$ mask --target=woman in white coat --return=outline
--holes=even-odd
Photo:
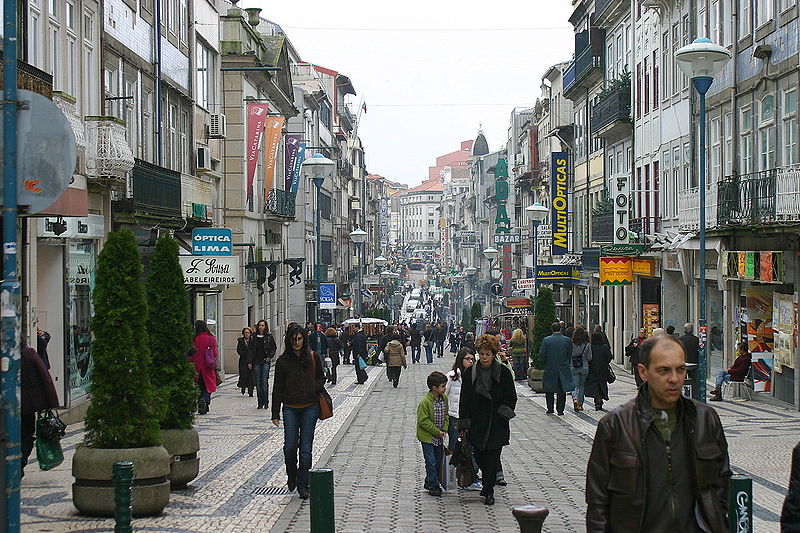
[[[448,433],[448,447],[452,453],[455,451],[456,444],[459,436],[458,431],[458,425],[460,394],[462,382],[462,375],[466,369],[475,364],[475,354],[473,350],[468,348],[461,348],[458,352],[451,371],[447,373],[447,380],[445,392],[448,399],[449,422]],[[482,491],[482,485],[477,474],[478,468],[473,455],[473,467],[475,474],[472,485],[465,487],[467,490]]]

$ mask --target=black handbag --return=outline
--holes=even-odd
[[[610,384],[614,383],[616,380],[616,376],[609,363],[608,370],[607,379],[607,383]]]
[[[65,434],[66,426],[50,408],[45,411],[41,412],[36,422],[36,427],[37,435],[52,440],[60,440]]]

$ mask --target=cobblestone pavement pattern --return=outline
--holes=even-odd
[[[314,448],[314,465],[334,468],[337,532],[344,533],[368,532],[519,531],[509,508],[527,503],[549,507],[545,532],[584,532],[584,470],[599,414],[592,409],[559,417],[546,415],[544,397],[519,384],[518,416],[512,421],[511,445],[504,449],[502,459],[508,486],[496,488],[497,505],[484,506],[478,493],[451,487],[441,498],[431,497],[421,488],[424,471],[420,445],[415,437],[415,407],[425,389],[425,378],[431,370],[446,370],[453,360],[447,356],[431,365],[410,365],[396,390],[386,380],[384,367],[369,368],[369,380],[365,386],[354,385],[352,367],[340,367],[339,384],[331,389],[336,411],[334,418],[318,424]],[[173,492],[170,504],[159,517],[134,520],[135,531],[184,532],[309,532],[309,504],[286,494],[282,450],[282,430],[271,426],[268,411],[255,410],[255,400],[241,395],[230,377],[214,397],[210,415],[199,417],[197,425],[201,438],[201,473],[188,489]],[[754,488],[755,531],[775,531],[787,485],[791,448],[797,443],[800,414],[762,402],[728,401],[712,405],[719,411],[728,439],[733,472],[752,476]],[[23,531],[94,532],[113,530],[113,520],[91,519],[78,515],[71,502],[71,455],[83,436],[82,427],[75,426],[64,440],[66,462],[50,472],[40,472],[33,460],[22,483]],[[632,377],[617,369],[618,381],[611,386],[611,399],[605,407],[615,408],[635,393]]]

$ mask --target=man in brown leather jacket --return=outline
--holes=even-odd
[[[723,533],[727,531],[726,517],[730,471],[726,439],[717,413],[707,405],[682,397],[682,387],[686,374],[685,353],[681,344],[671,336],[656,336],[641,344],[638,371],[644,382],[637,396],[604,417],[599,422],[587,468],[586,498],[588,506],[586,516],[587,532],[592,533]]]

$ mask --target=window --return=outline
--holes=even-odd
[[[179,14],[178,26],[179,30],[179,38],[182,43],[188,43],[188,33],[189,25],[187,22],[188,9],[186,0],[179,0],[178,14]]]
[[[331,209],[332,201],[331,196],[321,192],[319,197],[320,201],[319,205],[320,215],[321,219],[330,220],[331,218]]]
[[[59,2],[56,0],[49,0],[48,4],[49,16],[52,18],[57,18],[58,16],[57,3]]]
[[[636,116],[637,118],[641,116],[641,104],[642,92],[641,85],[642,81],[641,76],[641,63],[637,63],[636,68]]]
[[[614,70],[615,64],[613,60],[614,45],[613,40],[608,43],[606,56],[607,60],[608,68],[606,76],[607,79],[614,79]]]
[[[698,175],[694,174],[690,176],[691,162],[691,150],[689,142],[683,144],[683,160],[684,180],[683,187],[685,188],[698,186],[696,179]]]
[[[83,54],[83,72],[84,79],[79,82],[79,86],[83,89],[83,101],[78,100],[84,115],[93,115],[101,113],[98,106],[100,85],[98,78],[98,70],[97,59],[94,50],[94,44],[92,40],[94,33],[94,12],[88,9],[84,11]]]
[[[740,146],[740,173],[745,174],[753,172],[753,157],[752,134],[752,111],[749,107],[741,111],[741,134],[742,136]]]
[[[671,207],[670,212],[672,216],[676,216],[678,211],[677,208],[677,198],[680,181],[681,170],[680,159],[680,147],[673,148],[672,171],[672,182],[671,184],[673,193],[666,197]]]
[[[678,80],[683,80],[684,76],[681,70],[679,69],[677,61],[672,60],[672,87],[673,95],[677,94],[681,87],[682,87],[683,81],[679,84]],[[681,31],[679,23],[675,23],[672,28],[672,47],[673,53],[679,48],[681,47]]]
[[[66,82],[65,91],[72,96],[77,96],[77,82],[76,78],[79,73],[79,70],[76,57],[77,51],[76,41],[74,37],[69,37],[67,41],[66,60]]]
[[[797,108],[797,88],[784,92],[784,98],[783,113],[784,117],[783,126],[783,165],[794,165],[800,162],[798,155],[798,131]]]
[[[189,172],[188,165],[188,140],[187,136],[188,124],[188,115],[185,111],[181,111],[178,133],[179,137],[178,142],[179,171],[185,173]]]
[[[775,127],[767,127],[759,130],[759,162],[760,170],[767,170],[775,168],[776,164],[776,137]]]
[[[135,107],[136,100],[133,98],[118,101],[123,110],[123,117],[126,123],[126,139],[133,152],[137,153],[138,149],[137,142],[138,140],[136,128],[137,122],[137,115]],[[136,93],[136,82],[132,80],[125,78],[123,82],[123,92],[121,96],[134,96]]]
[[[142,140],[141,144],[142,158],[146,160],[152,160],[153,154],[154,129],[153,112],[153,92],[149,90],[142,90]]]
[[[721,178],[722,153],[720,129],[720,118],[717,117],[710,120],[709,127],[709,140],[710,150],[709,173],[709,183],[713,183],[718,182]]]
[[[66,26],[68,30],[75,30],[75,15],[74,17],[75,5],[68,1],[65,5],[66,6],[65,13],[65,18]]]
[[[84,34],[83,36],[86,41],[92,41],[94,34],[94,17],[93,13],[89,11],[84,11]]]
[[[733,172],[733,145],[732,122],[732,114],[728,112],[724,115],[723,124],[724,150],[723,149],[724,169],[724,174],[729,177]]]
[[[211,51],[203,43],[198,40],[196,44],[196,66],[197,64],[196,81],[195,100],[197,104],[204,109],[209,110],[213,103],[213,97],[215,84],[213,80],[214,72],[213,64],[214,58]]]
[[[732,23],[732,3],[737,0],[721,0],[721,9],[720,13],[721,23],[722,40],[718,41],[724,46],[731,46],[733,38]]]
[[[40,67],[42,66],[42,43],[41,26],[40,15],[31,9],[31,12],[29,26],[29,61],[33,66]]]
[[[766,122],[772,121],[774,118],[775,104],[775,100],[773,95],[767,95],[762,99],[761,104],[761,116],[760,121],[762,124]]]
[[[669,62],[671,54],[670,51],[670,39],[669,32],[664,32],[662,36],[662,47],[663,53],[661,57],[661,93],[665,98],[670,94],[669,79]]]
[[[652,56],[653,78],[652,83],[653,99],[652,106],[654,110],[658,109],[659,101],[659,91],[658,93],[659,85],[658,77],[659,75],[659,69],[657,61],[658,49],[653,51]]]
[[[644,115],[647,115],[649,112],[650,88],[650,72],[648,66],[648,56],[644,56],[643,65],[642,67],[644,74],[643,97]]]
[[[759,0],[755,2],[755,12],[756,18],[754,27],[759,28],[772,20],[773,16],[773,0]]]
[[[721,7],[721,0],[711,0],[709,7],[709,36],[714,43],[722,44],[722,34],[721,15],[720,11]]]
[[[58,27],[51,24],[49,32],[49,70],[53,77],[53,90],[62,90],[62,77],[59,71],[59,55],[60,50],[59,43],[60,32]]]
[[[750,34],[751,30],[751,14],[750,10],[751,0],[738,0],[739,2],[738,16],[739,24],[739,38],[742,38]]]
[[[170,168],[174,170],[178,168],[179,161],[178,160],[178,137],[177,133],[178,125],[178,109],[176,105],[170,105],[169,108],[168,122],[169,128],[169,138],[167,142],[169,149],[169,161],[171,161]]]

